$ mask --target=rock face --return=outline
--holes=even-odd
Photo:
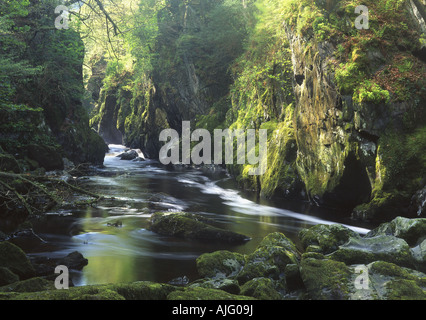
[[[234,243],[243,243],[251,239],[249,237],[230,231],[218,228],[211,225],[212,222],[200,216],[188,213],[180,212],[157,212],[152,215],[150,230],[163,235],[174,236],[188,239]]]
[[[418,60],[419,38],[424,38],[424,29],[419,21],[424,21],[416,8],[422,6],[414,1],[407,1],[408,6],[400,5],[398,16],[386,15],[386,25],[406,21],[417,33],[410,46],[394,45],[396,49],[380,52],[371,46],[353,43],[348,45],[344,37],[351,29],[356,31],[348,38],[364,39],[364,34],[354,28],[353,8],[342,1],[328,1],[311,4],[295,4],[295,10],[285,20],[285,27],[291,48],[296,102],[295,117],[295,133],[297,141],[297,169],[305,185],[311,201],[319,205],[323,204],[355,208],[353,216],[362,219],[382,219],[387,216],[392,218],[401,213],[412,215],[407,205],[415,191],[422,187],[404,156],[399,157],[399,172],[404,174],[404,181],[397,182],[398,173],[394,170],[392,144],[396,144],[395,137],[404,145],[405,155],[409,152],[405,142],[413,133],[413,127],[422,128],[424,123],[409,123],[403,118],[414,112],[424,112],[425,99],[415,92],[405,97],[398,96],[397,84],[390,81],[386,92],[378,88],[385,83],[379,80],[382,75],[379,70],[390,70],[397,64],[396,59],[402,54],[424,71],[424,62]],[[315,13],[317,18],[310,24],[303,19],[304,12]],[[412,161],[417,161],[420,171],[425,170],[420,158],[411,157]],[[365,95],[365,83],[371,86],[369,95]],[[392,42],[405,37],[401,35],[390,38]],[[366,6],[375,7],[373,3],[367,2]],[[328,16],[321,16],[325,9]],[[335,18],[342,23],[331,22]],[[381,6],[379,1],[376,10]],[[378,37],[377,42],[383,41]]]

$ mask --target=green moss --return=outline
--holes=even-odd
[[[211,289],[199,287],[193,288],[186,288],[182,291],[174,291],[169,294],[167,299],[170,300],[253,300],[254,298],[249,297],[241,295],[234,295],[221,290],[215,289]]]
[[[260,300],[282,300],[282,296],[276,289],[273,280],[266,278],[254,278],[244,284],[241,288],[241,295],[253,297]]]
[[[20,279],[25,279],[30,277],[34,274],[34,270],[29,260],[23,251],[18,247],[9,242],[5,241],[0,243],[0,267],[4,267],[9,269],[20,277]]]
[[[403,279],[398,280],[394,280],[389,282],[385,287],[390,291],[386,298],[389,300],[426,300],[426,291],[417,285],[415,281]]]
[[[358,235],[353,231],[348,228],[343,226],[339,224],[327,225],[319,224],[306,229],[302,229],[299,233],[299,237],[304,248],[306,249],[309,247],[312,249],[308,251],[313,251],[315,245],[315,252],[320,252],[324,254],[330,253],[338,249],[339,246],[345,243],[352,237],[357,237]]]
[[[187,239],[196,239],[206,241],[212,241],[212,240],[231,243],[242,243],[251,239],[249,237],[230,231],[218,228],[211,225],[211,222],[201,216],[183,212],[157,212],[152,215],[150,230],[165,235],[174,236]]]
[[[210,288],[222,290],[229,293],[234,294],[240,294],[240,288],[238,282],[235,280],[227,278],[217,278],[213,279],[202,279],[194,282],[189,285],[190,288],[200,287],[205,288]]]
[[[9,284],[19,281],[19,277],[8,269],[9,268],[1,267],[0,268],[0,286],[8,285]],[[1,292],[1,287],[0,290]]]
[[[3,287],[0,287],[0,292],[34,292],[47,290],[52,289],[54,289],[54,285],[53,282],[42,278],[36,277],[37,278],[32,278],[27,280],[21,281],[16,282]]]
[[[254,278],[263,277],[268,277],[272,279],[278,280],[282,278],[285,268],[287,264],[298,264],[298,254],[281,246],[270,246],[266,247],[264,246],[259,248],[249,255],[247,256],[245,266],[237,276],[239,283],[243,284]]]
[[[216,251],[212,253],[207,253],[203,254],[196,259],[196,263],[198,272],[201,277],[208,277],[213,278],[219,275],[228,276],[234,276],[240,271],[244,264],[244,256],[240,254],[231,252],[229,251],[224,250],[220,251]]]
[[[330,260],[323,260],[308,258],[304,257],[301,262],[301,268],[300,270],[302,279],[310,298],[316,300],[345,300],[349,298],[350,294],[349,286],[351,277],[351,273],[348,267],[342,262]]]
[[[122,296],[127,300],[165,300],[170,293],[176,290],[180,290],[182,289],[167,284],[157,283],[146,281],[140,281],[127,284],[121,284],[109,285],[108,289],[115,291]]]

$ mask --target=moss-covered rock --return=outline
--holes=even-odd
[[[426,272],[426,240],[424,240],[417,246],[411,249],[411,251],[414,261],[414,265],[416,269],[422,272]]]
[[[244,284],[241,288],[241,294],[245,296],[249,296],[261,300],[282,300],[282,296],[276,288],[274,281],[268,278],[254,278]]]
[[[424,300],[426,292],[426,274],[407,268],[401,267],[392,263],[381,261],[376,261],[366,266],[368,271],[368,277],[369,281],[368,286],[368,290],[372,293],[369,298],[373,299],[388,300]]]
[[[0,242],[0,267],[4,267],[8,269],[19,276],[21,280],[29,278],[34,275],[34,269],[25,253],[18,247],[6,241],[2,241],[4,242]]]
[[[206,241],[214,241],[232,243],[243,243],[251,239],[249,237],[230,231],[218,228],[207,223],[206,219],[200,216],[188,213],[180,212],[157,212],[152,215],[151,220],[150,230],[163,235],[174,236],[189,239],[194,239]]]
[[[401,280],[393,280],[388,283],[385,287],[390,291],[386,298],[389,300],[426,300],[426,291],[417,285],[415,281],[411,280],[399,279]]]
[[[0,267],[0,286],[8,285],[9,284],[19,281],[19,277],[8,269],[9,268],[4,267]],[[1,287],[0,289],[1,291]]]
[[[190,284],[189,287],[193,288],[197,287],[208,288],[218,289],[233,294],[240,294],[240,288],[238,282],[236,280],[228,278],[222,278],[218,278],[208,279],[204,279],[198,280]]]
[[[53,281],[51,281],[38,277],[34,277],[36,278],[31,278],[26,280],[20,281],[15,282],[2,287],[0,287],[0,292],[33,292],[49,290],[53,290],[55,289]]]
[[[215,289],[211,289],[199,287],[193,288],[186,288],[182,291],[175,291],[171,292],[168,296],[168,300],[253,300],[254,298],[246,296],[240,295],[234,295],[221,290]]]
[[[122,296],[127,300],[165,300],[170,293],[176,290],[182,290],[182,288],[176,287],[171,285],[146,281],[140,281],[126,284],[119,284],[109,285],[108,289],[115,291]]]
[[[201,277],[217,278],[218,277],[232,277],[238,274],[244,265],[245,261],[244,256],[238,253],[223,250],[221,251],[216,251],[212,253],[207,253],[203,254],[196,259],[196,263],[198,272]]]
[[[316,259],[302,256],[300,271],[304,285],[310,298],[316,300],[347,300],[350,296],[350,286],[351,272],[348,266],[347,266],[342,262],[325,259]]]
[[[396,237],[404,239],[409,245],[416,245],[418,241],[424,239],[426,236],[426,218],[413,218],[397,217],[391,221],[382,224],[378,227],[368,233],[365,237],[373,237],[379,235],[392,235]]]
[[[246,262],[242,270],[237,276],[239,283],[242,284],[254,278],[265,277],[270,277],[271,279],[285,281],[284,271],[287,264],[298,264],[299,262],[300,255],[292,241],[287,238],[283,233],[271,233],[262,240],[257,249],[246,257]]]
[[[352,237],[358,238],[358,234],[346,227],[339,224],[327,225],[319,224],[306,229],[302,229],[299,233],[299,237],[303,246],[307,251],[318,252],[325,254],[330,253],[338,249],[339,246],[344,244]]]
[[[352,238],[345,244],[339,247],[339,249],[327,256],[334,260],[345,262],[347,264],[364,264],[380,260],[394,263],[402,266],[413,267],[414,263],[410,248],[405,240],[391,236],[381,235],[369,238]]]
[[[165,300],[169,294],[175,290],[184,290],[181,288],[175,287],[170,285],[145,281],[121,284],[95,285],[90,286],[74,287],[60,290],[54,289],[45,290],[50,286],[50,284],[35,277],[35,280],[31,279],[23,286],[19,288],[26,291],[21,293],[11,292],[5,292],[0,295],[0,299],[33,300],[125,300]],[[32,283],[37,284],[37,288],[41,290],[33,293],[25,290],[26,286]]]

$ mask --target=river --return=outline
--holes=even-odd
[[[92,207],[81,209],[73,208],[50,212],[42,220],[33,222],[34,231],[41,237],[53,245],[48,251],[34,251],[29,254],[53,257],[61,257],[73,251],[80,251],[89,262],[81,271],[72,271],[72,280],[75,286],[107,283],[128,282],[145,280],[165,283],[180,277],[187,277],[190,282],[198,278],[194,260],[202,253],[224,249],[244,253],[251,253],[265,236],[272,232],[282,232],[297,243],[297,234],[301,229],[320,223],[330,224],[338,222],[346,225],[362,234],[368,232],[368,226],[356,224],[348,218],[335,219],[340,216],[348,217],[332,211],[313,207],[306,203],[286,201],[277,202],[259,199],[251,193],[244,193],[236,187],[235,181],[222,170],[179,169],[167,169],[158,162],[150,160],[136,162],[121,160],[115,156],[126,148],[118,145],[110,145],[110,153],[105,156],[104,168],[100,169],[96,175],[84,177],[84,187],[99,194],[116,199],[103,201]],[[224,228],[249,236],[251,240],[239,246],[225,244],[197,242],[159,235],[147,230],[152,212],[169,210],[195,212],[213,219]],[[112,225],[119,221],[122,226],[116,227]]]

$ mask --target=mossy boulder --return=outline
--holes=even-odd
[[[389,222],[383,223],[378,227],[368,233],[365,237],[373,237],[379,235],[392,235],[399,238],[403,239],[410,245],[415,245],[422,239],[426,238],[426,218],[413,218],[397,217]]]
[[[194,288],[186,288],[182,291],[174,291],[169,294],[167,299],[170,300],[253,300],[254,298],[242,295],[234,295],[229,293],[222,290],[208,288],[196,287]]]
[[[283,297],[276,288],[276,283],[272,280],[268,278],[262,278],[255,278],[245,283],[241,288],[241,294],[245,296],[249,296],[261,300],[282,300]]]
[[[196,259],[196,263],[198,272],[201,277],[217,278],[224,277],[232,277],[238,274],[244,265],[245,261],[244,256],[241,254],[223,250],[210,253],[203,254]]]
[[[198,280],[189,285],[189,287],[193,288],[197,287],[208,288],[218,289],[233,294],[240,294],[240,288],[238,282],[236,280],[228,278],[214,278],[212,279],[204,279]]]
[[[2,241],[4,242],[0,242],[0,267],[4,267],[9,269],[10,271],[19,276],[21,280],[29,278],[35,275],[34,269],[25,253],[18,247],[7,241]]]
[[[2,287],[0,287],[0,292],[33,292],[49,290],[53,290],[55,289],[54,284],[54,282],[43,278],[38,277],[34,277],[26,280],[20,281],[15,282]]]
[[[394,263],[402,266],[413,267],[414,263],[414,260],[411,254],[410,248],[405,240],[392,236],[379,235],[371,238],[352,238],[345,244],[339,247],[339,249],[327,256],[334,260],[341,261],[349,265],[352,264],[364,264],[380,260]]]
[[[407,268],[401,267],[395,264],[383,261],[375,261],[375,262],[362,266],[366,273],[365,278],[366,280],[365,287],[357,289],[355,287],[350,299],[377,300],[424,300],[426,292],[426,274]]]
[[[9,268],[1,267],[0,268],[0,286],[8,285],[9,284],[19,281],[19,277],[8,269]],[[1,287],[0,289],[1,291]]]
[[[24,287],[21,283],[21,289],[27,292],[18,293],[14,289],[14,292],[0,292],[0,299],[33,300],[165,300],[170,293],[176,290],[184,290],[167,284],[156,283],[147,281],[143,281],[131,283],[116,284],[98,285],[75,287],[71,287],[65,290],[48,289],[50,283],[38,278],[28,280]],[[32,283],[36,285],[40,291],[34,292],[30,292],[24,288]]]
[[[352,237],[359,237],[357,233],[348,228],[344,226],[339,224],[327,225],[319,224],[306,229],[302,229],[299,233],[299,237],[301,241],[303,247],[308,251],[313,251],[322,253],[327,254],[337,250],[339,246],[344,244]]]
[[[417,270],[421,271],[422,272],[426,272],[426,240],[424,240],[417,246],[411,249],[411,252],[414,260],[414,264]]]
[[[318,259],[302,256],[300,267],[301,276],[308,295],[311,299],[318,300],[346,300],[350,297],[349,293],[350,287],[351,272],[349,268],[345,263],[327,259]]]
[[[246,257],[246,262],[242,270],[237,276],[239,283],[242,284],[254,278],[264,277],[268,277],[275,280],[280,280],[285,282],[284,270],[288,264],[298,264],[299,262],[300,255],[294,243],[283,234],[278,232],[269,234],[262,240],[257,249]]]
[[[251,239],[247,236],[213,226],[210,221],[199,215],[182,212],[157,212],[152,215],[151,220],[150,230],[157,233],[164,235],[179,237],[181,238],[205,241],[213,241],[231,243],[243,243]]]
[[[119,284],[109,285],[108,288],[115,291],[122,296],[127,300],[165,300],[170,293],[176,290],[182,290],[182,288],[177,287],[167,284],[158,283],[147,281],[139,281],[135,282],[126,284]]]

